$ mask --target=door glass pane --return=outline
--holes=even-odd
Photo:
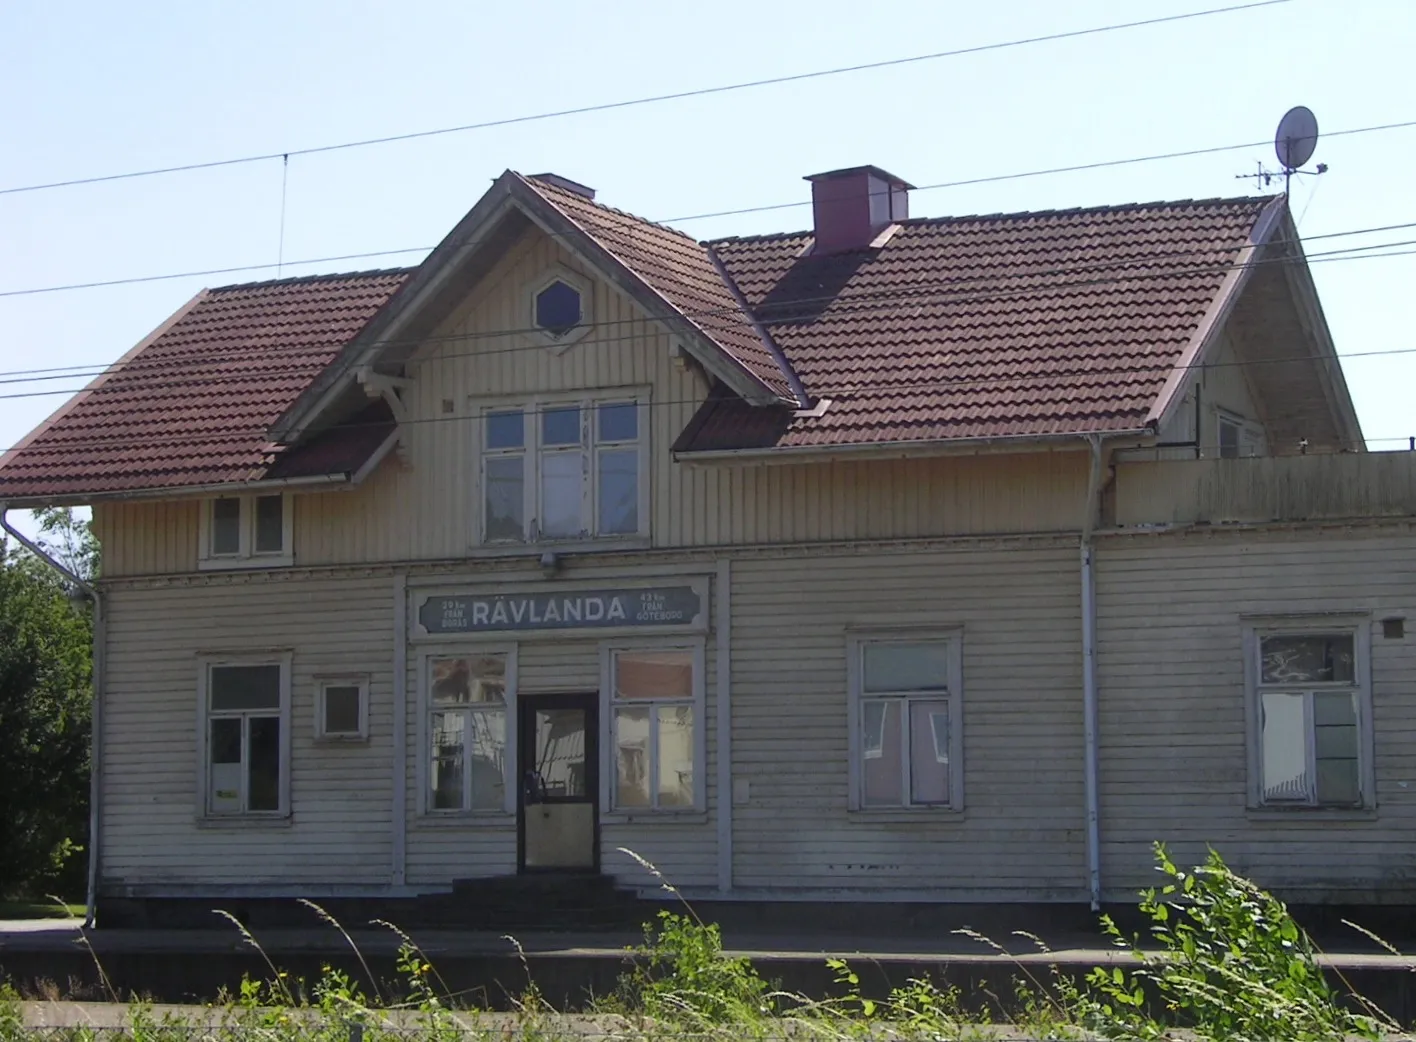
[[[631,534],[638,531],[638,450],[621,450],[603,451],[599,454],[598,534]]]
[[[583,457],[577,452],[545,453],[541,458],[542,479],[540,529],[542,535],[552,537],[574,536],[581,532],[582,482]]]
[[[255,552],[260,553],[280,553],[284,548],[283,497],[279,495],[257,497],[256,502],[256,539]]]
[[[693,706],[662,706],[657,708],[659,762],[658,767],[658,799],[660,807],[692,807],[694,803],[694,743]]]
[[[655,699],[668,700],[693,698],[693,652],[689,649],[668,649],[660,651],[624,651],[615,653],[615,698],[624,700],[643,699]]]
[[[430,767],[431,803],[432,809],[461,809],[463,805],[463,771],[466,719],[461,712],[432,713],[431,720],[431,744]]]
[[[1307,800],[1311,789],[1307,766],[1307,740],[1303,694],[1266,692],[1261,699],[1262,730],[1262,773],[1263,795],[1266,801]]]
[[[546,709],[535,712],[535,769],[539,774],[545,797],[583,797],[587,795],[586,759],[586,712],[581,709]]]
[[[323,728],[326,735],[355,734],[360,733],[360,688],[356,685],[331,685],[324,688],[324,714]]]
[[[470,703],[505,703],[506,655],[496,655],[437,657],[429,660],[429,679],[432,701],[438,705],[464,705]]]
[[[211,719],[210,724],[209,748],[210,774],[209,810],[214,813],[235,813],[241,810],[240,786],[241,782],[241,755],[243,722],[240,717]]]
[[[912,702],[910,706],[910,737],[911,801],[915,803],[947,803],[949,799],[949,719],[947,702]]]
[[[524,423],[523,414],[520,410],[488,413],[486,419],[487,428],[486,445],[488,449],[512,449],[524,447]]]
[[[504,709],[477,709],[470,713],[471,735],[471,747],[470,762],[473,810],[500,810],[505,804],[506,717]]]
[[[523,470],[523,456],[488,457],[485,462],[485,539],[492,540],[521,541],[524,536],[525,524]]]
[[[240,527],[241,501],[235,498],[223,498],[212,501],[211,554],[216,555],[233,555],[240,553]]]
[[[543,446],[581,445],[581,423],[579,405],[544,409],[542,413],[542,437],[541,442]]]
[[[1268,636],[1261,640],[1261,679],[1263,683],[1293,684],[1311,682],[1352,682],[1354,678],[1353,638],[1351,634],[1341,635],[1320,635]]]
[[[650,707],[628,707],[615,709],[614,717],[616,772],[616,805],[620,807],[650,807],[649,747]]]
[[[900,700],[873,700],[863,703],[865,739],[863,743],[864,754],[862,764],[863,800],[864,806],[901,806],[904,802],[902,787],[902,764],[901,714],[904,703]]]
[[[637,440],[638,434],[637,428],[638,408],[636,402],[618,402],[600,404],[597,409],[598,425],[597,437],[600,442]]]
[[[249,742],[248,809],[252,811],[279,811],[280,783],[280,721],[278,717],[253,717],[248,720]]]
[[[210,671],[210,709],[215,710],[279,709],[280,704],[280,682],[281,668],[277,663],[263,665],[213,666]]]
[[[915,643],[878,642],[865,644],[864,661],[864,679],[866,692],[895,692],[948,689],[949,647],[945,642]]]

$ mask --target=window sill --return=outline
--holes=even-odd
[[[538,557],[544,553],[614,553],[650,549],[652,545],[648,536],[636,536],[598,539],[544,540],[533,543],[500,543],[475,545],[469,548],[469,556],[479,558]]]
[[[609,811],[602,813],[600,820],[602,825],[622,825],[651,823],[656,824],[706,824],[711,819],[707,811],[696,809],[670,810]]]
[[[1378,812],[1375,807],[1367,808],[1297,806],[1260,806],[1246,808],[1246,817],[1251,821],[1269,823],[1282,822],[1305,825],[1327,822],[1366,822],[1378,820]]]
[[[316,735],[313,739],[314,743],[321,746],[362,745],[368,745],[370,741],[370,735],[336,734],[334,735]]]
[[[195,823],[198,828],[219,830],[230,829],[238,830],[287,828],[293,826],[293,814],[208,816],[200,816],[195,819]]]
[[[502,811],[461,812],[445,811],[441,812],[424,812],[413,819],[413,827],[420,829],[507,827],[516,825],[516,815]]]
[[[293,554],[280,555],[272,554],[268,555],[236,557],[209,557],[198,559],[198,570],[205,571],[244,570],[293,566],[294,562]]]
[[[921,806],[909,808],[854,808],[849,811],[849,821],[865,824],[888,824],[901,823],[918,824],[924,822],[932,824],[955,824],[965,821],[965,811],[961,808],[937,806]]]

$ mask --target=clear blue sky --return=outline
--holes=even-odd
[[[1294,0],[1285,4],[1182,22],[723,94],[290,160],[284,256],[293,259],[435,244],[503,169],[558,172],[596,187],[602,201],[657,219],[808,199],[805,173],[872,162],[921,185],[1076,163],[1266,139],[1291,104],[1311,106],[1325,131],[1416,119],[1411,57],[1416,40],[1416,4],[1406,0]],[[0,16],[0,187],[331,143],[918,54],[1214,7],[1225,0],[994,0],[990,3],[718,0],[709,5],[642,2],[457,3],[445,0],[339,4],[273,0],[226,3],[7,0]],[[0,290],[269,262],[277,257],[282,165],[271,162],[0,197]],[[202,286],[273,277],[274,271],[0,299],[0,370],[113,361]],[[1255,192],[1233,176],[1273,157],[1269,146],[1234,153],[916,193],[914,215],[947,215]],[[1416,128],[1322,140],[1316,157],[1332,169],[1293,192],[1304,236],[1415,221]],[[1416,348],[1408,312],[1416,281],[1416,255],[1314,265],[1328,320],[1342,353]],[[1348,359],[1346,374],[1372,448],[1393,448],[1415,431],[1416,354]],[[810,222],[807,208],[680,223],[697,237],[803,228]],[[0,445],[11,445],[64,400],[62,396],[0,401]],[[1313,243],[1309,252],[1373,242],[1416,240],[1416,229]],[[416,253],[381,260],[285,269],[285,274],[411,264]],[[64,382],[0,386],[0,392],[75,387]]]

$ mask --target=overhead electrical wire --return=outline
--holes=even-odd
[[[1241,143],[995,175],[989,175],[949,182],[940,182],[916,187],[913,192],[919,192],[1083,171],[1226,152],[1270,144],[1266,141]],[[211,276],[277,269],[280,265],[274,262],[222,267],[7,290],[0,290],[0,299]],[[419,246],[318,257],[282,262],[287,268],[431,252],[436,246]],[[810,206],[810,200],[790,202],[648,220],[654,224],[671,225],[690,221]],[[1327,132],[1325,138],[1416,128],[1416,119]],[[448,241],[446,245],[459,247],[480,245],[480,240],[470,238]],[[564,238],[560,233],[546,232],[548,238]]]
[[[1172,251],[1149,249],[1089,262],[1028,271],[991,273],[971,278],[929,279],[898,285],[886,291],[795,298],[787,307],[807,307],[824,304],[849,308],[852,315],[892,309],[907,305],[987,302],[1080,287],[1142,282],[1147,280],[1226,273],[1240,267],[1259,267],[1292,261],[1288,255],[1220,265],[1199,258],[1193,247]],[[207,381],[244,380],[265,370],[281,373],[300,361],[259,346],[241,350],[172,360],[143,360],[140,356],[121,365],[63,367],[58,369],[0,371],[0,385],[49,382],[62,379],[91,378],[121,371],[126,375],[149,371],[171,371],[231,363],[241,364],[253,357],[270,364],[225,377],[208,377]],[[367,347],[418,346],[441,342],[482,340],[538,333],[536,327],[524,326],[411,338],[391,338],[369,341]],[[733,318],[746,313],[737,305],[729,308],[684,311],[671,314],[600,320],[586,324],[592,330],[641,325],[647,320]],[[1365,259],[1351,254],[1416,244],[1414,239],[1346,247],[1310,254],[1305,260],[1315,263],[1338,259]],[[1309,242],[1414,228],[1416,220],[1311,236]],[[1067,276],[1158,262],[1172,266],[1093,279],[1067,280]],[[501,348],[484,348],[463,352],[441,352],[441,358],[484,356],[539,349],[537,345],[520,344]],[[0,399],[75,393],[83,388],[65,388],[20,394],[0,395]],[[581,343],[602,344],[642,337],[637,332],[625,337],[596,336]],[[793,315],[778,308],[767,323],[789,322]],[[996,283],[1015,280],[1029,285],[999,288]],[[1183,258],[1193,258],[1194,264],[1176,267]],[[1044,279],[1059,279],[1054,284],[1036,284]]]
[[[287,149],[250,155],[2,188],[1,196],[246,164],[375,146],[567,117],[615,110],[906,65],[1177,22],[1285,4],[1293,0],[1254,0],[1254,2],[983,44],[905,57],[836,67],[707,87],[620,100],[458,125],[296,149]]]

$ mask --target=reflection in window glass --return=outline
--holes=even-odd
[[[578,453],[544,453],[541,458],[541,503],[540,532],[545,537],[565,537],[579,535],[582,529],[581,516],[583,495],[582,490],[582,456]]]
[[[431,741],[430,778],[432,793],[431,806],[435,809],[461,809],[463,805],[463,764],[464,760],[466,717],[461,713],[433,713],[431,720]]]
[[[524,447],[524,418],[521,410],[488,413],[486,418],[487,428],[487,449],[515,449]]]
[[[1261,681],[1266,684],[1327,683],[1351,683],[1354,679],[1353,636],[1347,634],[1327,636],[1266,636],[1261,641]]]
[[[546,446],[566,446],[579,445],[581,441],[581,430],[580,407],[576,405],[546,408],[541,412],[542,432],[541,445]]]
[[[615,652],[615,698],[620,699],[681,699],[688,700],[693,698],[693,652],[689,648]]]
[[[599,454],[598,529],[600,534],[633,534],[639,530],[638,505],[638,452],[634,450],[603,451]]]
[[[499,709],[477,709],[469,713],[471,740],[470,771],[471,809],[478,811],[493,811],[503,809],[505,796],[506,760],[506,711]]]
[[[598,424],[597,437],[600,442],[635,441],[638,436],[638,406],[634,401],[627,402],[605,403],[598,406],[597,411]]]
[[[948,714],[947,703],[916,701],[910,704],[910,740],[911,802],[917,804],[947,804],[949,797]]]
[[[523,472],[524,460],[520,455],[488,457],[485,462],[485,536],[488,541],[522,541],[525,531],[524,484]]]
[[[694,777],[693,773],[694,753],[693,707],[689,705],[663,706],[657,709],[659,770],[658,775],[658,804],[663,807],[691,807],[694,802]]]
[[[1307,768],[1307,734],[1304,695],[1273,692],[1265,692],[1261,699],[1263,786],[1265,800],[1307,800],[1310,783]]]
[[[901,700],[878,700],[864,704],[867,722],[878,712],[879,720],[878,754],[866,758],[862,764],[863,801],[866,806],[900,806],[905,802],[902,789],[903,753],[901,711],[905,703]]]
[[[650,707],[623,707],[615,710],[614,717],[615,730],[616,780],[615,803],[617,807],[645,808],[651,805],[649,764],[650,756],[649,739]]]
[[[256,515],[255,553],[280,553],[284,548],[284,530],[283,509],[284,501],[282,495],[258,496],[255,501]]]
[[[241,501],[236,498],[223,498],[212,501],[211,547],[209,552],[213,555],[236,555],[240,553]]]

